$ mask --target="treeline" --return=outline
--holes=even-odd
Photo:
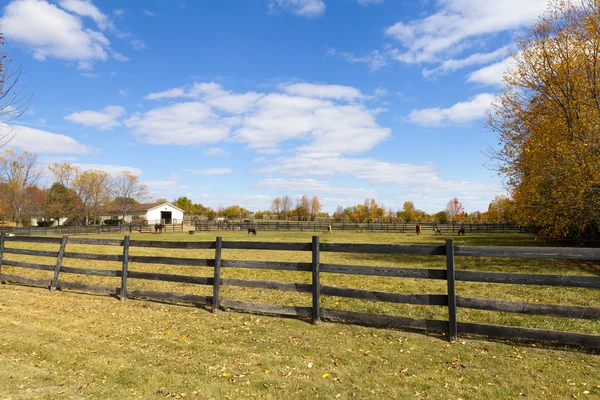
[[[433,214],[429,214],[416,208],[413,202],[405,202],[401,211],[395,211],[377,203],[375,199],[367,199],[361,204],[346,207],[340,206],[331,214],[322,211],[322,206],[318,196],[299,196],[294,200],[288,195],[274,199],[269,210],[262,210],[252,211],[236,205],[225,207],[221,207],[216,210],[201,204],[196,204],[186,197],[180,197],[171,202],[176,206],[182,209],[187,215],[198,216],[211,220],[217,217],[223,217],[234,220],[251,218],[260,219],[273,219],[299,221],[311,221],[317,219],[325,219],[340,222],[432,222],[440,223],[457,222],[476,222],[515,223],[512,201],[505,196],[496,196],[485,212],[476,211],[471,213],[466,213],[463,206],[457,198],[451,199],[444,210]],[[158,201],[167,201],[165,198]]]
[[[258,219],[272,219],[302,221],[311,221],[317,219],[325,219],[343,222],[432,222],[440,223],[457,222],[462,221],[476,223],[480,222],[513,223],[512,201],[504,196],[498,196],[490,203],[487,211],[466,213],[463,206],[457,198],[451,199],[444,210],[433,214],[429,214],[416,208],[413,202],[408,201],[404,203],[402,210],[398,211],[386,207],[377,203],[375,199],[367,199],[361,204],[346,207],[338,206],[332,214],[323,211],[320,199],[316,196],[301,195],[295,199],[287,195],[273,199],[269,210],[261,211],[252,211],[236,205],[215,210],[200,204],[195,204],[184,196],[174,200],[173,204],[182,209],[189,215],[202,215],[211,220],[218,216],[233,219],[253,218]]]
[[[0,213],[15,222],[17,226],[28,224],[32,215],[42,220],[39,225],[50,226],[61,221],[69,225],[97,223],[100,216],[109,213],[124,216],[130,213],[139,203],[148,199],[148,191],[146,186],[140,182],[139,178],[125,171],[113,176],[102,170],[85,170],[70,164],[54,164],[48,167],[53,182],[50,187],[42,187],[40,181],[44,171],[40,165],[36,155],[25,151],[20,154],[12,150],[6,150],[0,157]]]

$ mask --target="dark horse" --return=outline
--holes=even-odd
[[[465,233],[465,229],[466,228],[462,227],[458,230],[458,236],[463,235],[464,237]]]
[[[155,224],[154,229],[155,229],[155,233],[159,232],[162,233],[162,232],[165,227],[165,225],[161,223],[162,224]]]
[[[254,228],[248,228],[248,235],[252,234],[255,235],[257,234],[256,229]]]

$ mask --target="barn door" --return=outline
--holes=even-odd
[[[172,212],[170,211],[161,211],[161,222],[165,224],[171,224],[172,222]]]

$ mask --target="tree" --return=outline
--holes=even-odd
[[[240,218],[241,214],[240,213],[240,208],[238,205],[234,205],[226,208],[222,210],[221,214],[225,217],[229,219],[231,219]]]
[[[453,222],[458,221],[462,221],[464,218],[464,209],[462,205],[457,198],[454,198],[448,202],[446,208],[445,212],[447,217]]]
[[[106,205],[110,199],[110,175],[104,171],[96,170],[79,172],[73,180],[73,188],[75,192],[81,200],[80,207],[80,213],[85,219],[85,223],[89,224],[91,215],[96,220],[102,206]]]
[[[444,224],[448,222],[448,217],[445,211],[441,211],[439,212],[434,214],[433,217],[434,221],[437,223]]]
[[[334,211],[333,217],[336,222],[342,222],[344,218],[344,210],[342,206],[340,205],[338,205],[335,212]]]
[[[598,232],[600,213],[600,136],[597,131],[600,119],[600,4],[597,0],[583,0],[577,5],[563,1],[555,1],[525,37],[518,41],[514,67],[504,75],[505,89],[495,103],[487,124],[499,137],[499,148],[490,150],[490,156],[505,180],[514,201],[516,216],[521,224],[531,224],[540,228],[542,233],[549,237],[579,237]]]
[[[279,197],[274,199],[271,205],[271,211],[276,213],[279,219],[281,213],[282,207],[282,201]]]
[[[302,220],[308,220],[308,219],[310,215],[310,203],[308,199],[304,194],[301,198],[297,199],[297,203],[295,211],[296,216],[299,221]]]
[[[66,218],[71,219],[76,217],[78,211],[81,207],[80,200],[75,192],[59,182],[55,182],[49,190],[45,203],[43,207],[45,216],[56,220],[60,226],[60,218]]]
[[[61,164],[55,163],[53,165],[47,166],[54,178],[54,182],[59,183],[67,188],[71,187],[72,181],[79,172],[80,172],[77,166],[71,166],[73,165],[66,163]]]
[[[111,180],[110,189],[115,197],[113,204],[121,214],[123,219],[141,202],[146,200],[148,197],[148,187],[140,181],[138,177],[127,171],[123,171]]]
[[[41,175],[41,171],[37,164],[37,156],[24,150],[20,155],[12,150],[6,150],[0,158],[0,199],[12,215],[13,219],[18,226],[22,224],[24,216],[32,211],[32,209],[35,205],[34,196],[32,196],[32,191]]]
[[[496,196],[489,205],[487,215],[488,219],[495,222],[504,222],[508,223],[513,220],[512,213],[512,209],[513,207],[511,199],[510,199],[505,196]]]
[[[282,197],[282,199],[281,208],[284,219],[287,219],[289,213],[292,208],[293,203],[291,197],[287,195]]]
[[[413,202],[408,201],[403,204],[403,217],[406,222],[409,223],[416,220],[417,213]]]
[[[195,206],[191,200],[186,197],[178,197],[172,204],[177,207],[183,210],[185,213],[190,214],[195,214]],[[197,213],[201,215],[201,212]]]
[[[30,97],[25,95],[25,87],[18,87],[19,82],[25,73],[22,67],[18,67],[15,69],[11,68],[12,59],[8,58],[3,49],[4,43],[4,36],[0,34],[0,147],[4,147],[14,137],[15,133],[13,129],[6,124],[17,119],[25,112],[30,103]]]
[[[322,206],[317,196],[315,194],[310,200],[310,202],[309,207],[311,220],[314,220],[317,215],[321,212]]]

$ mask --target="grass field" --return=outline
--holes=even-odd
[[[313,326],[302,320],[223,312],[214,315],[202,308],[135,300],[122,303],[111,297],[65,292],[50,293],[46,290],[15,285],[0,286],[0,398],[103,398],[152,397],[233,398],[251,397],[346,398],[531,398],[600,397],[600,356],[582,350],[548,345],[493,341],[480,338],[461,338],[458,343],[448,344],[443,337],[331,323]],[[457,282],[457,294],[463,296],[557,304],[600,306],[599,290]],[[457,257],[457,269],[598,276],[600,263],[557,260],[528,260]],[[479,322],[599,334],[600,322],[529,316],[459,309],[459,322]],[[412,293],[445,293],[445,281],[321,274],[322,285]],[[387,304],[323,296],[321,305],[326,308],[363,311],[420,318],[447,319],[446,307]],[[322,263],[444,269],[445,257],[321,253]],[[222,298],[286,305],[310,305],[311,295],[277,291],[222,287]],[[331,235],[321,235],[321,241],[352,243],[445,243],[442,237],[377,233],[335,232]],[[455,238],[458,245],[541,245],[534,237],[520,234],[482,235]],[[310,252],[239,251],[224,250],[223,259],[290,261],[310,261]],[[222,276],[310,283],[310,273],[297,272],[223,269]],[[213,287],[131,279],[127,287],[210,295]],[[309,242],[313,233],[262,233],[252,238],[241,232],[223,232],[224,240],[280,241]],[[130,263],[130,270],[212,276],[212,269]],[[213,258],[214,251],[133,248],[129,254]],[[120,279],[63,274],[60,279],[117,287]],[[66,259],[64,266],[119,269],[119,263]],[[120,247],[67,245],[67,251],[120,254]],[[161,240],[214,240],[215,232],[192,235],[170,234],[160,236]],[[49,279],[51,272],[4,267],[2,272]],[[53,264],[52,259],[6,254],[6,259]],[[55,250],[57,245],[36,245],[10,242],[7,246]],[[135,239],[157,239],[157,235],[136,234]]]

